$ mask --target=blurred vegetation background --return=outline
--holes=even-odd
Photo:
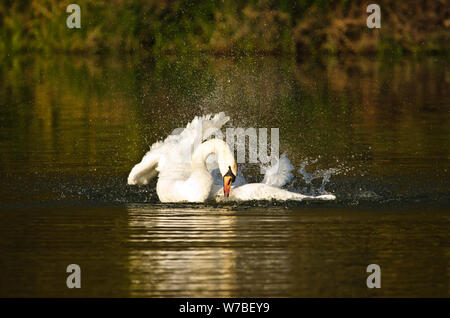
[[[341,54],[448,54],[450,40],[450,6],[448,0],[375,1],[381,8],[381,29],[369,29],[366,25],[366,8],[372,1],[281,0],[241,1],[217,0],[198,1],[180,0],[133,0],[77,0],[71,1],[49,0],[3,0],[0,6],[0,55],[7,55],[23,52],[78,52],[89,53],[112,52],[138,52],[154,54],[181,53],[195,51],[229,55],[242,54],[288,54],[300,57],[325,53],[334,55]],[[72,2],[81,6],[81,29],[68,29],[66,25],[66,6]]]
[[[128,200],[141,203],[149,199],[148,192],[126,188],[126,176],[152,143],[170,134],[175,127],[183,127],[196,115],[225,111],[231,118],[233,127],[280,127],[280,148],[298,168],[308,158],[321,160],[307,168],[315,171],[336,168],[342,172],[332,180],[352,180],[348,196],[371,189],[383,195],[388,184],[395,185],[394,195],[412,190],[437,202],[448,198],[450,122],[449,9],[448,1],[377,1],[381,8],[381,29],[369,29],[366,25],[368,1],[335,1],[313,0],[212,1],[76,0],[1,0],[0,5],[0,118],[0,198],[9,201],[93,198],[113,202]],[[81,29],[68,29],[66,8],[72,2],[81,6]]]

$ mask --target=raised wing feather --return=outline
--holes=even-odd
[[[294,168],[289,159],[283,153],[275,164],[265,169],[265,175],[262,183],[268,185],[279,188],[283,187],[285,185],[292,180],[293,176],[292,171]]]
[[[145,185],[153,178],[160,173],[163,173],[177,179],[183,179],[189,176],[191,159],[192,154],[196,147],[214,134],[216,134],[230,118],[222,112],[213,116],[212,114],[201,116],[197,116],[179,133],[170,134],[164,141],[157,142],[152,145],[149,150],[144,156],[140,163],[136,164],[131,171],[128,177],[128,184],[133,185]]]

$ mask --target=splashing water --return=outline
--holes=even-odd
[[[297,172],[302,176],[303,180],[307,185],[303,188],[303,194],[314,195],[319,195],[327,194],[329,193],[325,190],[325,186],[330,182],[331,176],[340,173],[341,169],[339,168],[335,168],[323,169],[312,172],[306,171],[306,166],[316,163],[319,159],[312,159],[306,158],[301,164],[300,168]],[[318,188],[314,185],[313,180],[321,180],[322,180]]]

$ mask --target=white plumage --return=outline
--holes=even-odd
[[[312,198],[326,200],[334,199],[334,195],[325,195],[314,197],[281,189],[285,185],[293,178],[292,172],[294,168],[286,156],[282,155],[276,163],[268,167],[264,167],[265,175],[262,183],[247,183],[242,173],[238,173],[233,154],[225,142],[217,139],[206,140],[214,135],[229,121],[229,117],[222,112],[215,115],[207,115],[196,117],[178,134],[169,135],[165,140],[154,143],[139,163],[134,166],[128,177],[128,185],[146,185],[153,177],[158,176],[157,193],[161,202],[202,202],[208,199],[220,201],[225,200],[236,200],[240,201],[253,200],[302,200],[306,198]],[[223,191],[223,177],[230,167],[236,178],[229,197],[225,198]]]
[[[265,175],[262,183],[250,183],[232,187],[229,197],[225,198],[222,191],[216,190],[214,197],[216,201],[223,201],[230,200],[237,201],[260,200],[274,200],[285,201],[290,200],[301,201],[305,199],[334,200],[335,196],[330,194],[317,196],[308,196],[286,190],[281,188],[291,181],[293,177],[292,171],[294,168],[289,159],[283,154],[275,164],[265,168]]]
[[[211,114],[202,116],[196,116],[184,129],[181,133],[169,135],[164,141],[158,141],[151,146],[149,151],[145,154],[140,163],[136,164],[131,171],[128,177],[128,184],[133,185],[146,185],[149,181],[160,173],[166,176],[172,176],[176,178],[187,177],[190,173],[191,158],[194,151],[202,142],[216,133],[225,123],[229,121],[229,117],[222,112],[213,116]]]

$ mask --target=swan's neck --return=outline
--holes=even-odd
[[[199,146],[195,150],[193,155],[192,156],[192,169],[206,169],[206,158],[208,158],[208,156],[212,154],[217,153],[216,146],[216,139],[212,139],[207,141],[206,141]]]
[[[212,139],[203,143],[199,146],[197,148],[194,152],[192,156],[192,162],[191,160],[192,169],[206,169],[206,160],[209,155],[214,154],[218,154],[219,156],[225,143],[223,141],[216,139]]]

